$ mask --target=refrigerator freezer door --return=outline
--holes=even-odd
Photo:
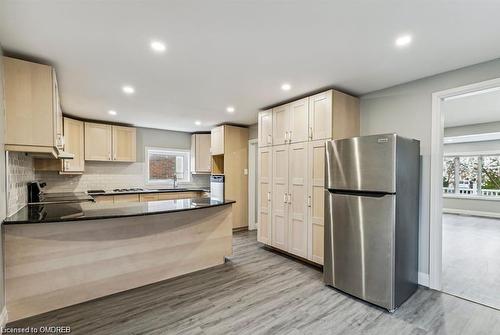
[[[358,191],[368,191],[392,193],[396,192],[396,134],[386,134],[384,135],[379,135],[358,137],[347,139],[328,141],[326,152],[326,189],[332,189]]]
[[[333,221],[326,224],[332,224],[333,250],[333,286],[345,292],[390,310],[394,309],[393,286],[394,281],[395,219],[395,195],[371,196],[362,196],[330,193],[327,207],[333,212]]]

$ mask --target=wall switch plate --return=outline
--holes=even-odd
[[[248,170],[246,167],[244,170],[244,175],[248,175]]]

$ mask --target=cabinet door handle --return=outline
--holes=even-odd
[[[313,137],[312,133],[313,135],[313,131],[312,127],[309,127],[308,131],[309,129],[309,139],[313,140],[312,139]]]
[[[283,198],[285,205],[287,202],[287,193],[284,193]]]
[[[292,131],[289,131],[289,138],[288,142],[291,143],[292,139],[291,140],[292,135]]]
[[[267,201],[271,201],[271,192],[267,192]]]
[[[288,204],[291,204],[292,202],[292,194],[288,194]]]
[[[307,206],[310,207],[311,207],[311,197],[309,194],[307,201]]]

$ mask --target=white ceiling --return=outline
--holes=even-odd
[[[125,122],[141,126],[188,131],[209,129],[212,125],[223,122],[250,124],[256,122],[256,113],[260,108],[325,87],[337,87],[357,95],[430,75],[499,57],[500,53],[500,1],[450,1],[428,0],[417,1],[395,0],[363,1],[252,1],[190,0],[168,1],[108,1],[2,0],[0,6],[0,41],[7,52],[33,56],[54,63],[58,73],[63,110],[67,113],[88,118]],[[153,54],[149,47],[150,39],[163,39],[169,46],[164,55]],[[413,44],[400,50],[394,46],[394,39],[404,33],[412,33]],[[125,83],[136,87],[136,95],[126,97],[120,90]],[[280,84],[287,81],[293,86],[289,92],[280,91]],[[236,112],[230,116],[224,109],[229,105],[235,106]],[[115,109],[119,114],[113,117],[107,114],[108,109]],[[201,120],[202,126],[194,126],[194,120]]]
[[[500,121],[500,91],[495,91],[469,96],[467,96],[443,102],[442,106],[442,110],[444,114],[445,122],[445,127],[451,127]]]

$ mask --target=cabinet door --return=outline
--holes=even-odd
[[[308,178],[308,142],[303,142],[290,145],[289,150],[289,194],[288,198],[289,210],[289,224],[290,228],[289,237],[289,249],[290,253],[306,258],[308,251],[308,225],[307,227],[308,211],[307,203],[308,197],[308,190],[307,186]]]
[[[309,111],[309,119],[310,135],[312,140],[327,139],[332,138],[332,90],[309,97],[310,104]]]
[[[140,194],[140,202],[158,201],[159,200],[158,193],[153,193],[155,194]]]
[[[294,102],[290,104],[290,119],[289,138],[291,143],[294,143],[308,141],[309,135],[308,121],[309,117],[309,98],[305,98]]]
[[[72,119],[65,117],[64,120],[64,128],[65,150],[70,153],[74,154],[74,158],[69,160],[64,160],[63,167],[64,172],[77,172],[84,171],[84,122],[77,120]]]
[[[61,149],[65,148],[65,142],[63,138],[63,118],[59,94],[58,84],[55,70],[52,68],[53,88],[53,99],[54,121],[54,130],[55,128],[54,137],[54,142],[57,147]]]
[[[271,218],[272,194],[272,149],[271,147],[259,148],[258,161],[258,197],[257,201],[258,213],[258,226],[257,224],[258,232],[257,237],[258,241],[267,244],[271,244],[271,224],[272,216]]]
[[[272,192],[272,230],[271,234],[272,240],[272,245],[277,248],[284,250],[288,250],[288,237],[289,233],[288,214],[288,145],[272,146],[273,153],[272,160],[273,168],[272,183],[273,187]]]
[[[53,90],[52,69],[50,66],[33,63],[8,57],[3,57],[4,72],[5,130],[5,144],[43,146],[52,147],[55,145],[54,138],[54,127]]]
[[[309,142],[308,157],[308,174],[309,178],[308,185],[308,214],[309,218],[308,223],[308,232],[310,243],[308,253],[308,259],[319,264],[323,264],[324,250],[324,181],[325,159],[325,140]]]
[[[290,118],[290,104],[285,104],[287,105],[280,106],[273,109],[273,117],[272,115],[273,120],[272,125],[273,123],[273,130],[272,137],[273,145],[278,145],[285,144],[288,139],[289,126]]]
[[[211,169],[211,153],[210,155],[211,135],[209,134],[195,134],[196,139],[195,140],[195,171],[203,173],[210,173]]]
[[[114,161],[131,162],[136,162],[136,128],[130,127],[112,126],[113,159]]]
[[[111,125],[97,123],[93,123],[85,122],[85,160],[103,161],[107,161],[111,160],[111,153],[112,149],[111,144]]]
[[[224,154],[224,126],[218,126],[220,127],[213,128],[211,131],[211,155],[220,155]]]
[[[272,110],[265,111],[259,112],[258,117],[258,141],[259,147],[264,147],[273,145],[272,135],[273,131],[273,115]]]

